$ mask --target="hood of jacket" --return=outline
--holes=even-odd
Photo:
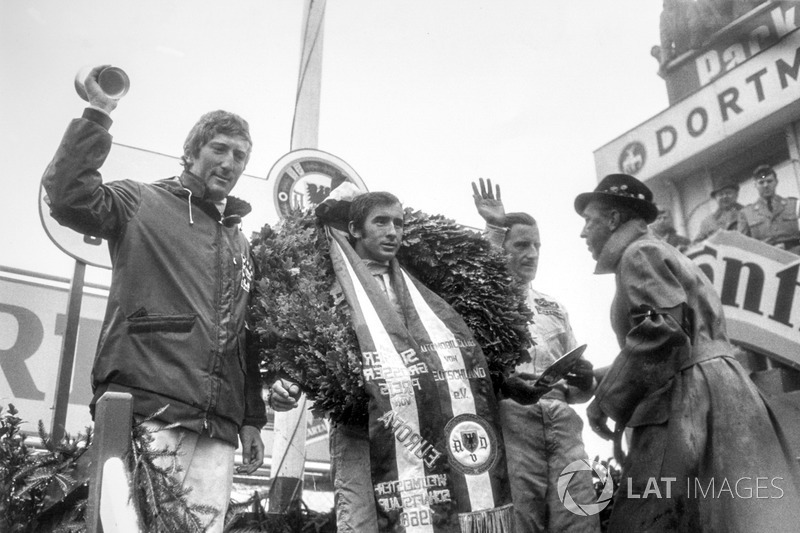
[[[190,199],[190,209],[189,218],[192,219],[191,210],[191,205],[196,205],[210,216],[228,226],[240,222],[241,218],[252,212],[252,205],[246,201],[231,195],[227,197],[224,212],[221,216],[214,203],[204,198],[198,189],[198,182],[204,193],[204,186],[197,177],[185,170],[181,175],[157,181],[154,186],[160,187],[180,197],[186,197]],[[185,188],[184,184],[191,185]]]

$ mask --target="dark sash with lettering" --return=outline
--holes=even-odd
[[[393,260],[390,269],[391,281],[403,312],[401,317],[341,232],[330,228],[331,240],[330,253],[337,279],[352,310],[352,318],[362,354],[364,384],[369,396],[369,425],[372,477],[379,517],[388,521],[382,532],[433,533],[514,532],[513,517],[502,438],[497,423],[497,405],[484,356],[465,323],[449,305],[410,276]]]

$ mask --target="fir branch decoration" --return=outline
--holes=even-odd
[[[86,514],[88,491],[90,453],[86,453],[92,440],[92,428],[86,428],[86,432],[74,437],[67,433],[57,443],[48,435],[41,420],[37,426],[44,451],[38,451],[26,445],[25,436],[19,429],[23,422],[12,404],[0,418],[0,530],[4,533],[32,533],[36,531],[51,531],[55,533],[81,533],[86,531]],[[171,475],[175,470],[161,465],[172,462],[180,452],[180,444],[176,449],[164,450],[152,449],[152,430],[141,424],[132,426],[130,455],[124,459],[132,475],[133,501],[143,531],[156,533],[187,532],[201,532],[205,530],[204,522],[220,512],[217,508],[189,504],[186,498],[187,491]],[[159,414],[155,412],[148,420]]]
[[[349,308],[335,280],[325,235],[311,211],[290,213],[275,230],[266,225],[252,237],[252,246],[257,268],[256,293],[250,308],[250,319],[265,374],[286,376],[299,384],[312,402],[314,412],[334,421],[359,424],[367,421],[367,398],[361,373],[360,351],[350,320]],[[397,259],[415,277],[450,304],[462,316],[483,350],[492,374],[505,374],[517,365],[522,351],[531,343],[527,325],[531,318],[522,289],[509,274],[503,255],[490,249],[490,245],[478,234],[442,216],[433,216],[406,208],[403,243]]]
[[[26,466],[30,452],[24,441],[25,437],[20,432],[21,418],[17,416],[18,412],[12,403],[0,419],[0,476],[0,526],[0,530],[9,532],[26,531],[19,526],[21,520],[33,513],[37,505],[36,500],[30,497],[26,498],[19,498],[16,494],[22,483],[17,474]]]
[[[21,433],[20,427],[23,422],[13,404],[9,404],[8,410],[0,419],[0,511],[0,531],[18,533],[42,530],[64,532],[81,531],[85,529],[84,519],[86,490],[86,481],[83,475],[87,469],[87,452],[92,436],[91,428],[87,428],[85,433],[73,437],[67,432],[59,442],[54,442],[45,431],[43,423],[39,422],[38,429],[44,452],[36,451],[25,444],[25,435]]]
[[[333,269],[324,232],[317,225],[313,214],[309,212],[304,215],[294,214],[284,219],[277,232],[266,226],[252,238],[252,248],[256,261],[256,294],[250,309],[251,328],[255,333],[264,368],[268,374],[285,376],[299,383],[314,405],[315,412],[329,416],[334,420],[356,423],[365,422],[367,398],[361,373],[360,352],[350,321],[350,311],[341,293],[335,294]]]
[[[217,508],[190,504],[186,498],[188,491],[173,475],[180,470],[176,459],[181,453],[181,442],[173,449],[157,449],[152,446],[154,430],[143,423],[154,419],[169,406],[166,406],[132,427],[132,444],[128,467],[132,473],[131,481],[134,491],[133,502],[143,530],[156,533],[167,533],[177,531],[202,533],[205,529],[205,524],[221,512]]]

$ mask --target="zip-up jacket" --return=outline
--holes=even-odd
[[[248,242],[238,224],[251,209],[249,204],[229,195],[223,215],[214,204],[193,196],[183,185],[189,176],[172,177],[149,184],[126,180],[103,183],[99,170],[111,149],[110,119],[102,113],[87,108],[82,119],[72,120],[42,180],[52,216],[60,223],[82,233],[107,239],[111,258],[112,276],[109,297],[92,373],[92,413],[97,400],[105,391],[128,392],[134,396],[134,414],[147,417],[166,405],[170,406],[158,418],[236,445],[242,424],[262,428],[266,421],[257,354],[248,355],[246,343],[246,313],[254,269]]]

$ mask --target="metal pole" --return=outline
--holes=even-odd
[[[296,96],[295,111],[292,128],[291,143],[291,150],[318,147],[318,138],[320,107],[324,13],[325,15],[326,0],[306,0],[304,14],[303,41]]]
[[[304,394],[298,401],[298,407],[289,412],[275,412],[274,435],[270,476],[271,480],[269,495],[269,513],[286,513],[299,504],[302,494],[302,483],[304,471],[306,432],[307,434],[307,401]]]
[[[76,259],[69,295],[66,319],[66,324],[56,384],[51,431],[51,437],[54,442],[60,441],[64,434],[72,377],[79,324],[86,267],[86,263]]]
[[[304,12],[303,41],[296,97],[295,113],[292,128],[291,149],[317,148],[318,138],[324,13],[326,0],[306,0]],[[271,467],[272,486],[269,498],[269,512],[284,512],[298,503],[302,494],[302,485],[305,457],[305,440],[307,428],[306,417],[306,399],[302,397],[297,408],[286,412],[276,412],[274,426],[275,436]]]

